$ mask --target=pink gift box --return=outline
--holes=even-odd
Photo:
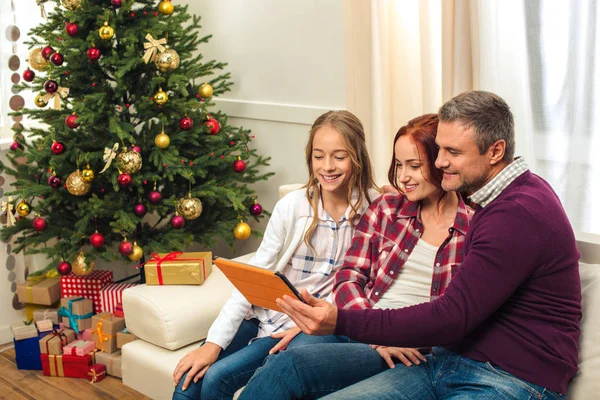
[[[100,313],[102,309],[100,292],[103,287],[113,282],[113,275],[112,271],[106,270],[94,270],[90,275],[84,276],[79,276],[72,273],[66,276],[61,276],[60,280],[61,292],[61,297],[80,296],[92,300],[95,313]]]
[[[79,340],[90,341],[92,340],[92,333],[93,333],[91,328],[89,328],[82,331],[77,335],[77,339]]]
[[[51,320],[47,319],[45,320],[41,320],[36,322],[36,325],[39,332],[49,332],[53,330],[53,323]]]
[[[122,294],[124,290],[130,287],[137,286],[137,283],[113,283],[105,286],[100,290],[102,306],[102,312],[109,312],[113,313],[117,305],[122,303]]]
[[[96,346],[96,342],[92,341],[77,340],[70,343],[63,347],[63,353],[67,355],[74,355],[83,356],[94,350]]]

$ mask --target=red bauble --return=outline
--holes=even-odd
[[[62,54],[58,53],[55,53],[51,55],[50,60],[54,65],[58,66],[62,65],[64,61],[64,57]]]
[[[261,205],[257,203],[255,203],[249,207],[249,211],[251,215],[256,216],[258,216],[262,214],[263,209]]]
[[[58,85],[56,81],[52,80],[47,80],[44,84],[44,89],[46,92],[51,94],[56,92],[58,89]]]
[[[51,148],[53,154],[58,155],[62,154],[65,150],[65,146],[63,143],[55,141],[52,145]]]
[[[93,247],[98,248],[102,247],[104,244],[104,242],[105,240],[103,235],[97,232],[96,232],[90,236],[90,243]]]
[[[111,5],[116,8],[118,8],[122,6],[122,0],[111,0]]]
[[[47,222],[44,218],[37,216],[39,217],[34,218],[33,223],[33,229],[39,232],[44,231],[47,227]]]
[[[51,55],[56,51],[50,46],[45,46],[42,50],[41,54],[44,59],[49,60]]]
[[[66,126],[72,129],[76,129],[79,125],[78,121],[77,123],[78,116],[76,114],[72,114],[68,116],[67,116],[65,120],[65,122]]]
[[[101,53],[99,49],[96,47],[92,47],[87,50],[87,56],[90,61],[96,61],[101,57]]]
[[[119,246],[119,253],[125,257],[129,256],[133,251],[133,244],[130,242],[124,240]]]
[[[235,172],[242,173],[244,172],[246,168],[246,164],[243,160],[239,159],[233,163],[233,169]]]
[[[157,204],[161,201],[162,197],[161,193],[159,191],[153,190],[148,194],[148,198],[151,203],[156,205]]]
[[[180,229],[184,227],[185,225],[185,220],[182,216],[176,215],[171,220],[171,224],[174,229]]]
[[[77,35],[78,33],[78,26],[76,23],[72,23],[66,22],[65,25],[65,29],[69,36],[73,37]]]
[[[217,120],[213,118],[209,118],[205,123],[205,125],[209,127],[210,131],[210,134],[214,134],[213,135],[218,133],[220,129],[220,126]]]
[[[54,189],[59,189],[62,185],[62,181],[60,177],[56,176],[50,176],[48,179],[48,185]]]
[[[129,188],[132,184],[132,178],[130,174],[126,173],[121,173],[118,177],[118,183],[121,188]]]
[[[11,144],[10,149],[12,151],[17,151],[19,149],[23,150],[23,145],[17,141],[15,141]]]
[[[134,145],[133,147],[132,145],[132,150],[138,153],[139,154],[141,154],[141,150],[142,151],[140,146]]]
[[[193,126],[193,121],[190,117],[186,116],[184,116],[184,117],[180,119],[180,128],[183,130],[190,130]]]
[[[59,262],[57,269],[60,275],[61,275],[65,276],[70,274],[72,270],[72,267],[70,263],[65,261],[60,261],[62,262]]]
[[[24,80],[28,82],[32,82],[35,76],[35,74],[32,70],[28,68],[28,69],[24,71],[22,76]]]
[[[147,213],[147,208],[144,204],[140,203],[139,203],[134,206],[134,212],[137,216],[141,218],[142,217]]]

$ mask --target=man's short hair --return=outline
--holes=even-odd
[[[468,129],[473,127],[475,132],[475,140],[481,155],[497,140],[503,140],[507,143],[503,160],[509,163],[513,161],[515,148],[514,119],[509,107],[502,98],[490,92],[484,91],[467,91],[449,100],[440,108],[438,113],[440,122],[456,122]]]

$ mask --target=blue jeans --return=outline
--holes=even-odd
[[[236,391],[245,385],[254,373],[262,364],[267,356],[270,349],[278,343],[280,339],[265,337],[254,341],[248,346],[249,341],[256,337],[258,330],[258,320],[254,319],[243,321],[230,345],[225,350],[221,352],[218,359],[208,370],[204,377],[196,383],[192,381],[186,390],[182,391],[182,385],[185,380],[187,373],[183,375],[174,391],[173,399],[232,399]],[[305,335],[301,333],[290,342],[288,349],[320,343],[339,343],[339,338],[333,335],[321,337]]]

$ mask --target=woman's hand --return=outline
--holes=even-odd
[[[202,346],[186,354],[179,362],[173,373],[174,385],[177,386],[182,376],[187,372],[188,373],[181,389],[185,391],[193,379],[195,383],[204,376],[209,367],[216,361],[221,351],[221,347],[213,343],[207,342]]]
[[[269,354],[274,354],[278,352],[286,349],[289,344],[302,330],[298,327],[294,327],[285,331],[270,335],[273,338],[282,338],[269,352]]]
[[[338,310],[336,306],[324,300],[316,298],[309,294],[305,288],[300,292],[306,303],[306,304],[287,295],[277,299],[276,301],[281,310],[290,317],[299,328],[306,334],[322,336],[334,333],[337,320],[337,316]]]
[[[391,347],[385,346],[371,345],[379,354],[386,362],[390,368],[395,368],[395,364],[392,358],[398,359],[405,365],[408,367],[412,366],[414,362],[414,364],[419,365],[421,361],[427,362],[426,357],[420,353],[418,349],[413,348],[409,348]]]

